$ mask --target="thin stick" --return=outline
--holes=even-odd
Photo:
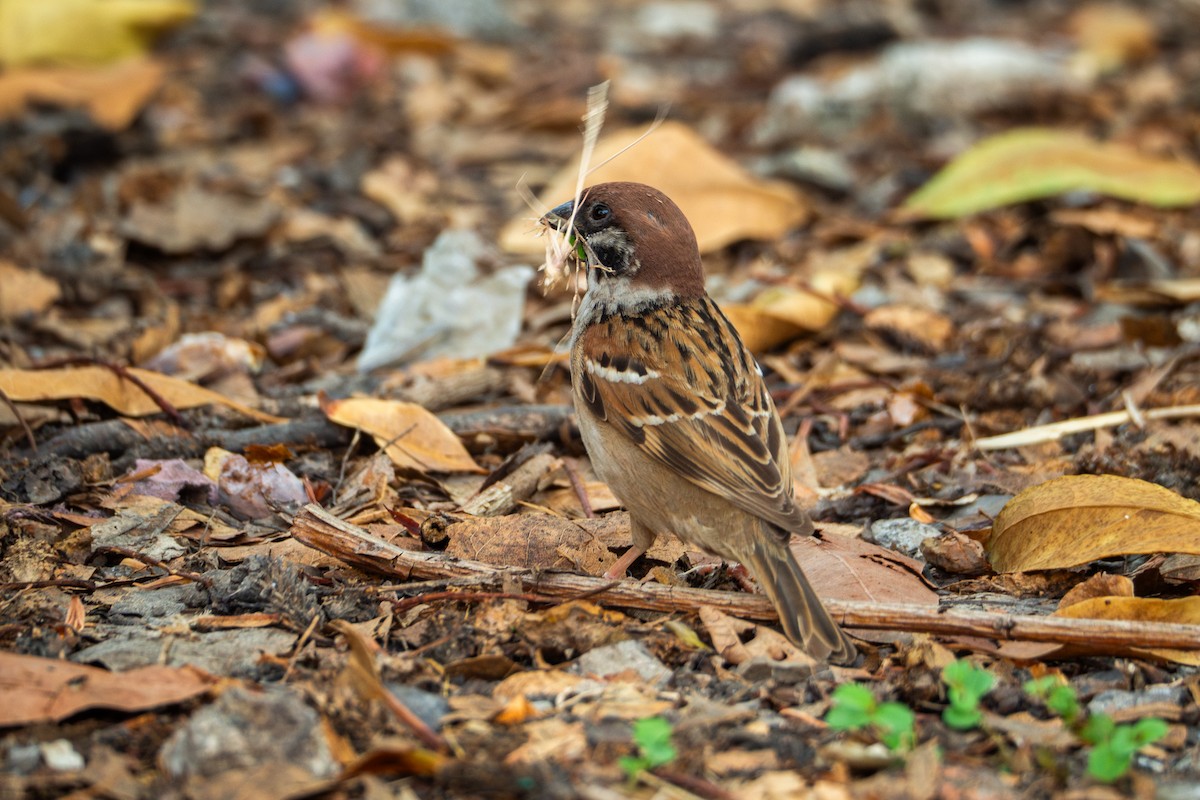
[[[37,442],[31,427],[24,418],[15,404],[4,391],[0,388],[0,399],[10,410],[19,424],[21,426],[32,451],[35,455],[39,452]]]
[[[977,439],[974,444],[979,450],[997,450],[1055,441],[1067,435],[1121,425],[1134,421],[1134,414],[1126,410],[1070,419],[1044,425],[1032,427],[1010,433]],[[1200,416],[1200,404],[1141,410],[1140,415],[1146,420],[1175,419]]]
[[[566,601],[588,595],[599,604],[664,612],[696,613],[702,606],[711,606],[728,614],[752,620],[774,621],[779,618],[768,597],[753,594],[676,587],[625,580],[617,582],[571,573],[506,569],[487,563],[450,557],[442,553],[407,551],[342,520],[315,505],[307,505],[296,515],[290,532],[297,541],[370,573],[404,580],[478,576],[500,584],[505,577],[512,579],[522,591]],[[1068,618],[961,611],[948,612],[937,607],[826,600],[826,604],[836,620],[847,627],[979,637],[990,639],[1039,641],[1067,645],[1092,654],[1126,654],[1148,648],[1200,650],[1200,625]]]

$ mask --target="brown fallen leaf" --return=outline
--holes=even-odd
[[[873,242],[864,243],[822,255],[821,264],[810,272],[803,286],[784,285],[774,286],[760,293],[750,303],[726,304],[721,306],[751,351],[761,352],[796,337],[804,331],[820,331],[830,324],[840,311],[837,299],[849,297],[859,288],[861,275],[878,254],[879,245]]]
[[[1113,2],[1087,3],[1070,17],[1068,27],[1078,42],[1080,48],[1073,58],[1077,71],[1089,75],[1100,75],[1115,71],[1126,65],[1146,59],[1155,52],[1157,33],[1155,23],[1146,12],[1133,7]]]
[[[815,665],[815,660],[777,631],[764,625],[760,625],[733,617],[712,606],[699,607],[699,616],[709,634],[714,649],[731,665],[742,664],[756,657],[765,657],[773,661],[785,661],[798,664]],[[745,642],[747,635],[753,631],[754,636]]]
[[[869,329],[885,334],[903,347],[910,347],[927,354],[936,354],[944,351],[955,335],[955,325],[947,316],[923,307],[897,304],[877,307],[868,312],[862,321]]]
[[[1187,304],[1200,300],[1200,278],[1174,278],[1143,281],[1099,284],[1096,288],[1096,302],[1125,303],[1139,305],[1162,305]]]
[[[119,229],[124,236],[174,254],[189,253],[198,250],[223,251],[237,240],[262,235],[275,223],[281,210],[272,200],[212,191],[189,181],[164,200],[152,202],[140,199],[133,202]]]
[[[0,651],[0,727],[62,721],[75,714],[90,709],[101,708],[133,713],[182,702],[206,692],[216,681],[213,677],[194,667],[148,666],[120,673],[65,661]]]
[[[361,430],[371,435],[397,467],[422,472],[484,472],[474,461],[456,434],[425,408],[413,403],[370,398],[353,398],[334,400],[321,397],[321,408],[328,418],[335,423]]]
[[[812,536],[793,538],[790,544],[792,551],[814,590],[819,596],[833,600],[928,606],[938,605],[938,596],[921,575],[921,565],[911,558],[855,537],[822,532]],[[854,630],[856,637],[876,642],[890,642],[896,639],[896,632],[873,630]]]
[[[142,108],[160,87],[165,77],[165,68],[151,59],[134,59],[104,68],[32,68],[11,70],[0,74],[0,120],[20,116],[32,103],[45,103],[68,107],[83,107],[98,125],[111,131],[121,130],[129,126]]]
[[[0,369],[0,388],[13,402],[34,402],[82,398],[103,403],[122,414],[136,417],[161,413],[162,409],[152,398],[130,381],[124,380],[111,370],[98,366],[39,370]],[[185,409],[208,405],[221,405],[263,422],[278,423],[285,419],[252,408],[189,382],[142,369],[128,368],[128,373],[139,379],[177,409]]]
[[[615,181],[633,181],[651,185],[665,193],[680,207],[694,228],[701,253],[711,252],[735,241],[747,239],[775,239],[805,220],[808,212],[799,192],[787,184],[758,180],[706,142],[699,134],[681,123],[666,122],[638,141],[646,132],[645,128],[628,128],[609,134],[597,142],[592,160],[595,169],[587,176],[586,185]],[[513,252],[541,254],[544,250],[544,240],[535,237],[531,211],[510,221],[500,235],[500,246]],[[547,209],[574,197],[579,161],[577,157],[551,180],[539,199]]]
[[[1061,598],[1058,608],[1063,609],[1075,604],[1100,597],[1134,597],[1134,591],[1133,583],[1127,576],[1105,573],[1097,573],[1073,587]]]
[[[1110,556],[1167,552],[1200,554],[1200,504],[1182,497],[1158,485],[1134,479],[1108,475],[1065,476],[1028,488],[1009,501],[998,515],[985,546],[994,569],[1000,573],[1073,567]]]
[[[22,268],[8,260],[0,259],[0,320],[11,320],[43,311],[59,299],[61,292],[58,282],[35,270]]]

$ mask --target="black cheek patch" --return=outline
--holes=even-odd
[[[621,250],[616,247],[602,244],[591,244],[591,249],[598,262],[603,266],[615,272],[621,271],[625,265]]]

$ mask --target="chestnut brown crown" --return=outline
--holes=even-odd
[[[703,270],[694,230],[679,207],[660,191],[648,185],[631,182],[610,182],[596,185],[583,190],[573,222],[573,230],[588,256],[589,278],[600,281],[625,279],[632,286],[670,290],[681,298],[704,296]],[[541,220],[546,224],[563,231],[572,215],[575,201],[568,201],[548,212]]]

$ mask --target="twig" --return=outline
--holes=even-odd
[[[10,582],[0,583],[0,591],[7,592],[14,590],[36,589],[57,587],[82,589],[88,591],[95,591],[98,587],[95,583],[81,579],[62,578],[56,579]]]
[[[451,557],[442,553],[407,551],[335,517],[317,506],[308,505],[295,516],[291,532],[295,540],[370,573],[406,580],[469,576],[488,577],[498,585],[505,577],[514,580],[522,591],[566,601],[590,594],[596,602],[613,606],[665,612],[695,613],[701,606],[712,606],[728,614],[752,620],[777,621],[775,609],[764,595],[676,587],[626,580],[618,582],[570,573],[505,569],[490,564]],[[1133,650],[1149,648],[1200,650],[1200,625],[1064,618],[957,611],[949,614],[938,608],[828,600],[826,606],[841,624],[853,628],[932,633],[947,636],[971,636],[991,639],[1040,641],[1071,645],[1094,654],[1127,654]]]
[[[569,480],[580,504],[584,517],[590,519],[595,518],[595,514],[591,506],[590,499],[587,494],[585,486],[573,462],[568,459],[562,459],[562,465],[563,469]]]
[[[706,800],[736,800],[736,796],[717,785],[702,778],[690,775],[664,767],[659,767],[651,771],[655,776]]]
[[[1134,416],[1129,409],[1120,411],[1069,419],[1054,423],[1032,427],[1010,433],[977,439],[974,444],[979,450],[991,450],[1012,448],[1055,441],[1067,435],[1121,425],[1134,421]],[[1200,416],[1200,405],[1186,405],[1142,410],[1141,415],[1145,420],[1174,419]]]
[[[7,393],[0,389],[0,400],[8,407],[23,430],[32,452],[37,455],[38,449],[38,445],[31,428]]]
[[[130,548],[118,546],[102,545],[94,548],[93,554],[110,553],[132,559],[163,570],[170,576],[182,578],[202,585],[210,589],[213,584],[211,579],[201,574],[189,571],[173,569],[164,562],[160,560],[138,552]]]

